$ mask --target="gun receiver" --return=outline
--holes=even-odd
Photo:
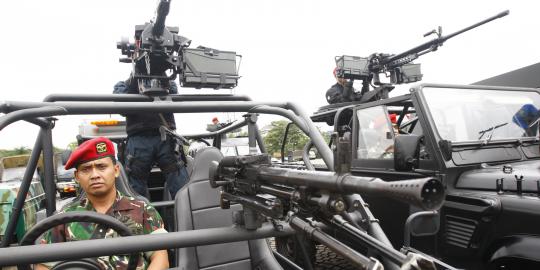
[[[128,39],[123,38],[116,46],[126,58],[121,58],[119,62],[132,63],[133,67],[130,78],[136,82],[140,93],[152,96],[167,95],[170,84],[179,76],[182,87],[207,88],[234,88],[239,78],[236,60],[238,56],[235,52],[223,51],[202,47],[194,49],[188,48],[192,41],[179,35],[179,27],[165,26],[165,21],[170,9],[171,0],[160,0],[156,10],[154,21],[147,22],[143,25],[135,25],[134,43],[130,43]]]
[[[408,256],[399,252],[389,245],[370,235],[355,222],[350,223],[340,216],[350,220],[350,209],[356,209],[362,213],[367,213],[366,205],[357,201],[348,206],[343,196],[352,193],[367,194],[400,200],[424,209],[437,209],[441,207],[445,194],[444,188],[438,180],[431,178],[386,182],[377,178],[361,177],[330,172],[304,171],[300,170],[272,167],[269,155],[261,155],[224,157],[220,163],[214,161],[209,168],[210,185],[215,188],[222,187],[221,196],[221,208],[229,208],[232,202],[241,204],[244,208],[239,216],[243,216],[242,223],[246,229],[257,229],[265,218],[270,218],[275,225],[281,222],[288,222],[294,230],[326,246],[349,261],[360,269],[383,269],[377,258],[366,256],[334,237],[337,230],[360,243],[382,257],[385,262],[395,264],[401,269],[435,269],[433,261],[417,254]],[[325,224],[332,227],[331,233],[327,233],[317,224]]]
[[[377,178],[355,176],[348,174],[339,174],[332,172],[302,171],[290,169],[271,167],[267,155],[254,156],[225,157],[211,174],[214,187],[218,186],[231,185],[242,193],[250,195],[255,195],[263,192],[279,197],[286,195],[291,196],[296,200],[303,199],[307,202],[318,202],[318,195],[327,192],[341,194],[366,194],[398,200],[426,210],[435,210],[440,208],[444,200],[445,191],[441,182],[433,178],[425,178],[387,182]],[[313,193],[302,198],[297,196],[301,195],[298,190],[310,189]],[[289,193],[283,191],[283,187],[289,187]]]
[[[449,39],[494,20],[505,16],[509,14],[508,9],[496,15],[448,35],[442,36],[442,28],[439,26],[438,30],[432,30],[423,36],[434,34],[438,37],[432,40],[398,54],[373,53],[368,57],[361,57],[344,55],[335,57],[337,69],[336,73],[338,77],[352,80],[362,80],[362,89],[360,93],[352,93],[344,100],[367,102],[388,98],[388,94],[394,87],[393,85],[416,82],[422,80],[422,76],[420,64],[411,63],[416,59],[422,55],[437,50],[445,42]],[[390,78],[390,83],[381,83],[378,75],[383,74]],[[374,89],[370,92],[370,85],[373,85]]]

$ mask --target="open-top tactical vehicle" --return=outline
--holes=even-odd
[[[133,269],[142,251],[169,249],[170,266],[182,269],[300,269],[298,265],[271,249],[266,239],[272,237],[295,239],[292,246],[303,254],[294,258],[306,269],[313,269],[310,249],[303,240],[310,239],[327,247],[350,262],[356,269],[454,269],[439,260],[411,249],[395,249],[361,195],[384,199],[379,208],[394,203],[397,207],[416,210],[405,225],[405,233],[432,232],[424,223],[430,224],[431,219],[424,219],[442,206],[446,191],[440,176],[417,173],[383,175],[379,177],[350,174],[350,150],[344,130],[337,132],[334,140],[337,147],[331,150],[307,114],[293,103],[255,102],[244,96],[224,95],[178,95],[167,92],[172,80],[179,76],[182,87],[232,88],[237,84],[236,54],[208,48],[187,49],[190,40],[178,35],[178,28],[163,25],[171,1],[160,0],[155,21],[135,27],[135,43],[123,41],[117,45],[133,66],[130,81],[135,82],[140,94],[123,94],[85,95],[69,94],[49,95],[43,102],[7,101],[0,103],[0,130],[17,121],[24,120],[40,127],[7,227],[0,254],[0,266],[16,265],[21,269],[28,269],[30,264],[55,261],[59,263],[52,269],[99,269],[92,258],[117,254],[131,254],[129,269]],[[168,233],[135,236],[122,222],[108,216],[89,211],[81,212],[57,213],[55,201],[52,130],[64,115],[172,113],[200,113],[206,112],[245,112],[245,120],[213,132],[182,136],[164,126],[159,129],[163,140],[170,136],[177,142],[175,148],[178,152],[189,138],[202,139],[214,136],[213,145],[200,150],[186,160],[189,170],[189,182],[172,198],[163,198],[147,202],[157,208],[173,210],[174,215],[163,215]],[[325,172],[315,171],[312,167],[285,168],[271,162],[257,128],[257,114],[271,114],[283,116],[293,122],[308,136],[329,170]],[[43,155],[43,170],[46,198],[46,218],[30,229],[17,245],[10,245],[9,237],[13,234],[40,155]],[[115,230],[123,237],[34,245],[41,234],[58,225],[70,222],[93,222]],[[222,135],[243,126],[248,126],[249,155],[224,157],[220,150]],[[121,172],[115,183],[120,192],[141,200],[149,200],[133,191],[121,166]],[[410,168],[411,159],[405,158],[403,168]],[[396,144],[396,153],[400,153],[400,144]],[[363,153],[373,153],[368,148]]]
[[[211,269],[225,265],[231,269],[295,269],[284,257],[272,252],[265,240],[252,241],[256,239],[292,235],[296,230],[325,244],[363,269],[381,269],[381,263],[413,269],[434,268],[434,262],[431,258],[414,253],[403,254],[389,245],[383,232],[374,220],[357,192],[393,198],[429,210],[436,209],[441,205],[444,191],[438,179],[422,177],[407,181],[387,182],[374,178],[360,177],[329,172],[320,174],[314,171],[280,168],[270,164],[268,156],[256,155],[224,158],[218,148],[210,146],[197,152],[191,162],[190,182],[171,201],[151,202],[156,208],[173,207],[175,216],[165,223],[172,224],[167,235],[146,235],[32,246],[36,238],[47,229],[64,222],[91,221],[117,226],[99,216],[86,213],[78,213],[72,216],[56,215],[53,176],[51,130],[55,116],[79,114],[124,114],[132,112],[245,112],[249,114],[244,121],[212,134],[191,135],[191,137],[206,137],[214,134],[218,139],[223,133],[248,125],[250,149],[254,152],[258,143],[261,152],[265,153],[256,125],[256,113],[277,114],[290,119],[308,135],[329,168],[334,167],[332,152],[311,121],[298,107],[290,103],[265,103],[249,101],[246,97],[222,95],[168,95],[165,101],[142,95],[50,95],[45,102],[3,102],[0,109],[5,114],[0,119],[0,129],[18,120],[25,120],[41,126],[18,196],[25,196],[40,154],[44,154],[44,174],[48,217],[31,230],[22,241],[20,246],[10,246],[5,242],[0,257],[0,265],[18,265],[48,261],[77,260],[82,258],[159,249],[171,249],[175,255],[170,265],[194,269]],[[117,188],[128,195],[141,198],[131,190],[123,172],[117,180]],[[16,202],[6,231],[11,232],[20,214],[21,206]],[[349,243],[330,236],[326,231],[339,232],[348,235]],[[81,261],[63,263],[71,267]],[[211,186],[223,186],[221,193]]]

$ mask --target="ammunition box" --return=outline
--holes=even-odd
[[[237,68],[236,60],[238,56],[235,52],[227,51],[222,51],[206,48],[197,48],[193,49],[189,48],[185,48],[183,54],[183,59],[184,69],[181,75],[181,84],[183,87],[204,88],[212,88],[217,89],[224,88],[228,89],[236,87],[239,78]]]
[[[341,78],[360,80],[367,78],[369,75],[369,62],[367,58],[352,56],[342,55],[344,56],[337,57],[336,60],[337,71],[336,75]]]

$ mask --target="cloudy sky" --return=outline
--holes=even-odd
[[[180,27],[180,34],[192,39],[192,48],[200,45],[237,52],[243,56],[240,72],[242,77],[234,93],[248,95],[257,101],[292,101],[298,103],[309,113],[326,104],[324,93],[334,82],[331,72],[334,66],[334,56],[343,54],[365,56],[375,52],[398,53],[427,41],[422,35],[438,26],[443,26],[443,34],[448,34],[508,9],[510,15],[450,40],[436,52],[421,57],[417,63],[422,63],[423,82],[467,84],[532,64],[540,61],[538,1],[427,1],[412,0],[362,1],[271,0],[266,1],[244,0],[173,0],[166,24]],[[120,52],[115,48],[122,35],[132,38],[135,24],[142,24],[153,17],[156,5],[155,0],[97,0],[89,1],[67,0],[34,0],[16,1],[0,1],[0,23],[2,27],[0,45],[1,100],[18,100],[39,101],[51,93],[110,93],[116,81],[127,78],[131,65],[119,63]],[[0,131],[0,149],[33,144],[36,128],[26,123],[16,123]],[[53,133],[55,146],[64,147],[76,137],[78,123],[92,116],[79,117],[62,117]],[[176,116],[181,133],[194,133],[204,128],[213,115],[194,120],[192,116]],[[394,95],[405,92],[411,86],[403,86],[394,91]],[[181,93],[204,93],[199,90],[182,89]],[[222,119],[233,118],[241,115],[218,115]],[[230,93],[222,90],[211,93]],[[263,124],[273,119],[262,119]]]

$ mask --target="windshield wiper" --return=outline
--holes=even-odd
[[[489,134],[487,138],[484,142],[484,144],[489,142],[491,139],[494,133],[495,129],[499,128],[508,124],[508,122],[506,122],[504,123],[490,127],[490,128],[480,131],[479,132],[480,135],[478,139],[479,141],[488,131],[489,133]]]

